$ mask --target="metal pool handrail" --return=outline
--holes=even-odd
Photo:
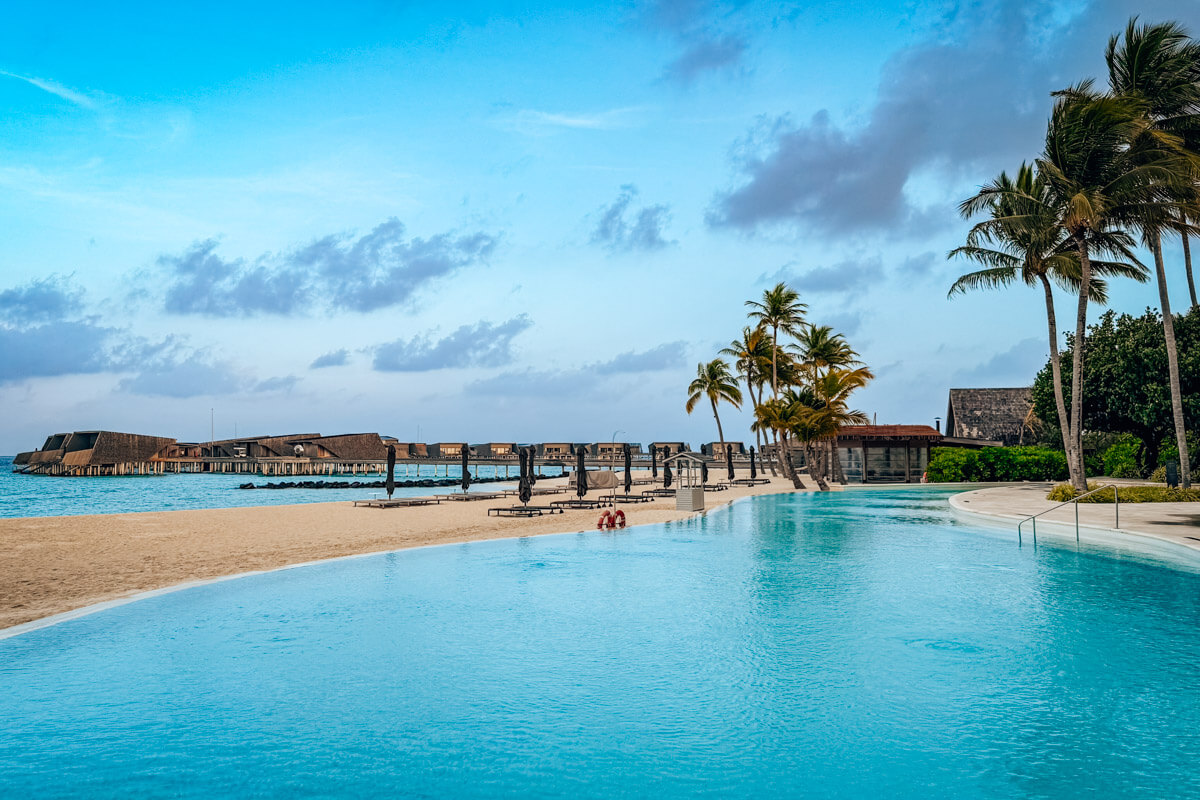
[[[1031,522],[1032,526],[1034,547],[1036,547],[1036,518],[1069,504],[1075,504],[1075,526],[1077,543],[1080,539],[1079,528],[1079,519],[1078,502],[1084,498],[1108,488],[1114,488],[1114,503],[1115,509],[1114,528],[1119,528],[1119,488],[1117,484],[1105,484],[1054,506],[1051,508],[1025,518],[1018,525],[1018,536],[1019,546],[1022,542],[1022,527],[1025,522]]]

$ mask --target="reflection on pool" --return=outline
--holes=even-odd
[[[1200,690],[1193,676],[1200,659],[1200,576],[1138,559],[1065,547],[1018,548],[1012,538],[958,526],[946,512],[946,491],[764,496],[697,520],[612,534],[590,533],[451,546],[328,563],[178,591],[0,641],[0,790],[6,796],[428,796],[643,796],[1132,797],[1200,796]]]

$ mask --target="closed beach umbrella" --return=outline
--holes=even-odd
[[[583,498],[586,494],[588,490],[588,482],[585,463],[584,449],[581,445],[576,452],[577,457],[576,470],[577,494],[578,498]]]
[[[657,448],[652,446],[650,447],[652,460],[651,463],[652,479],[658,479],[657,454]]]
[[[388,445],[387,450],[387,474],[385,487],[388,498],[392,497],[395,486],[395,480],[394,476],[396,460],[396,448],[392,445]]]
[[[707,485],[709,478],[709,472],[708,467],[706,462],[701,462],[701,481],[702,485]]]
[[[756,454],[755,449],[752,445],[749,450],[750,464],[750,479],[753,480],[757,478],[757,472],[755,462]]]
[[[726,456],[728,479],[732,481],[735,476],[732,454],[732,448],[728,446],[726,448]]]
[[[627,443],[623,445],[624,468],[625,472],[624,483],[624,489],[626,496],[630,493],[632,485],[632,455],[630,445]]]
[[[530,452],[525,449],[521,449],[519,454],[520,460],[520,476],[518,488],[518,498],[522,503],[527,505],[532,495],[531,488],[532,461]]]
[[[663,476],[663,484],[664,488],[670,488],[673,480],[672,472],[669,464],[664,455]],[[664,448],[664,452],[669,451],[669,448]]]
[[[528,459],[528,478],[531,489],[536,482],[538,478],[535,468],[536,449],[533,445],[526,448]]]
[[[464,445],[461,452],[461,465],[462,473],[461,486],[463,491],[466,492],[471,484],[471,477],[469,471],[469,447]]]

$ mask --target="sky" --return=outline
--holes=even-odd
[[[1043,300],[1026,287],[947,298],[948,287],[968,265],[945,258],[970,229],[956,205],[993,177],[1039,155],[1054,90],[1104,73],[1103,46],[1136,13],[1145,21],[1176,19],[1200,34],[1200,4],[1175,0],[728,2],[660,0],[616,3],[209,3],[202,10],[178,4],[24,4],[9,10],[0,47],[0,455],[36,448],[52,431],[108,429],[202,440],[239,435],[376,431],[407,441],[712,441],[717,429],[705,406],[685,414],[686,385],[746,324],[744,302],[783,280],[801,292],[811,322],[840,330],[878,376],[854,401],[880,423],[926,423],[944,415],[950,387],[1029,385],[1048,354]],[[1159,303],[1153,285],[1111,285],[1111,308],[1136,314]],[[1172,304],[1186,306],[1178,242],[1166,249]],[[750,441],[748,410],[721,407],[727,438]],[[1065,328],[1074,317],[1069,297],[1058,297]]]

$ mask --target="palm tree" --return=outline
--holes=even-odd
[[[789,457],[790,447],[789,438],[800,422],[798,408],[781,398],[773,398],[762,403],[755,409],[755,421],[753,425],[756,431],[769,430],[774,434],[777,457],[785,476],[792,480],[794,488],[799,489],[805,488],[798,472],[793,466]]]
[[[774,288],[765,291],[761,301],[746,301],[745,305],[752,309],[748,314],[749,318],[757,321],[760,327],[770,328],[772,332],[771,344],[772,348],[772,397],[778,397],[778,356],[779,352],[778,335],[781,330],[788,335],[795,335],[804,327],[807,305],[799,302],[799,294],[780,281]]]
[[[741,339],[734,339],[727,348],[721,349],[720,354],[734,359],[735,368],[746,383],[747,393],[753,408],[757,409],[762,401],[762,388],[765,382],[765,374],[771,363],[772,349],[763,329],[759,327],[744,327]],[[753,427],[760,454],[763,450],[763,428]],[[772,474],[777,475],[774,461],[768,459],[766,463]]]
[[[706,363],[698,364],[696,377],[688,387],[689,396],[685,405],[686,412],[690,415],[703,396],[709,399],[717,426],[720,442],[724,446],[723,432],[717,409],[718,402],[723,401],[728,402],[736,408],[740,407],[743,397],[728,364],[719,358]]]
[[[820,326],[810,325],[796,337],[800,356],[799,367],[810,383],[819,380],[824,370],[837,367],[861,366],[857,352],[853,350],[842,335],[835,332],[831,326]]]
[[[962,214],[969,217],[979,206],[979,196],[990,214],[989,218],[976,224],[968,234],[966,245],[952,250],[947,257],[964,257],[984,265],[984,269],[961,275],[949,289],[949,298],[972,289],[1007,287],[1019,281],[1031,286],[1040,285],[1044,293],[1050,348],[1052,377],[1059,422],[1072,480],[1081,469],[1082,461],[1071,438],[1063,391],[1052,283],[1076,293],[1080,286],[1080,265],[1077,247],[1061,226],[1044,180],[1029,165],[1022,163],[1014,179],[1003,173],[961,205]],[[1124,257],[1133,263],[1092,260],[1093,273],[1101,275],[1119,275],[1145,282],[1146,271],[1132,254],[1133,239],[1123,232],[1103,232],[1096,237],[1097,248]],[[1103,281],[1093,278],[1089,293],[1094,301],[1104,302],[1107,290]]]
[[[1176,138],[1151,130],[1145,115],[1146,103],[1134,98],[1095,93],[1089,80],[1056,94],[1056,101],[1047,131],[1045,152],[1035,163],[1044,182],[1046,203],[1055,210],[1057,220],[1075,246],[1079,256],[1081,289],[1077,306],[1069,422],[1074,457],[1081,461],[1082,447],[1082,366],[1085,353],[1087,308],[1093,284],[1092,254],[1101,247],[1100,237],[1135,225],[1164,204],[1161,194],[1163,182],[1178,183],[1179,173],[1168,164],[1179,151]],[[982,210],[1004,191],[986,188],[961,207],[966,214]],[[1079,492],[1087,489],[1081,462],[1072,473],[1072,483]]]
[[[1200,145],[1200,126],[1196,122],[1200,109],[1200,44],[1193,42],[1179,23],[1170,22],[1138,26],[1136,16],[1128,22],[1123,41],[1119,36],[1111,37],[1106,51],[1110,88],[1115,95],[1132,98],[1142,104],[1140,109],[1148,126],[1139,136],[1161,146],[1168,136],[1177,138],[1179,157],[1165,157],[1156,149],[1148,149],[1145,164],[1179,172],[1178,181],[1168,177],[1160,180],[1166,201],[1144,210],[1134,224],[1141,229],[1144,242],[1153,254],[1162,314],[1174,424],[1180,456],[1181,484],[1190,487],[1190,474],[1173,318],[1170,307],[1161,243],[1164,233],[1178,232],[1185,236],[1189,229],[1186,218],[1196,196],[1194,179],[1200,167],[1193,154],[1183,155],[1184,147]],[[1190,264],[1188,278],[1191,287]]]

